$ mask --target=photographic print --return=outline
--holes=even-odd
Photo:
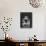
[[[23,28],[32,28],[32,12],[21,12],[20,15],[20,27]]]

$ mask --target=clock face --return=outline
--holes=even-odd
[[[43,0],[29,0],[30,5],[32,5],[32,7],[37,8],[41,5]]]

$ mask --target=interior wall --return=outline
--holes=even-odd
[[[0,20],[2,16],[2,18],[5,16],[7,17],[12,17],[14,19],[12,20],[12,25],[10,29],[10,31],[7,32],[10,33],[16,40],[28,40],[29,39],[29,37],[32,37],[34,34],[36,34],[38,40],[39,39],[39,40],[46,40],[45,36],[46,37],[45,34],[46,34],[45,32],[46,28],[45,28],[46,26],[45,26],[45,22],[46,20],[45,20],[46,17],[45,17],[46,16],[46,8],[45,7],[40,7],[40,8],[34,8],[30,5],[28,0],[0,0]],[[20,12],[32,12],[32,28],[29,28],[29,29],[28,28],[26,29],[24,28],[24,29],[20,28]],[[0,37],[1,40],[3,38],[4,39],[4,37],[2,37],[2,33],[4,34],[2,31],[0,31],[0,34],[1,36]],[[1,30],[1,29],[0,29]]]

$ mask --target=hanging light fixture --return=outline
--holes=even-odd
[[[41,6],[43,4],[43,0],[29,0],[30,5],[32,5],[32,7],[37,8]]]

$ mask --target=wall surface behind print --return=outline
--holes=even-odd
[[[4,16],[9,17],[13,17],[12,25],[10,31],[7,32],[10,33],[12,36],[13,37],[18,40],[28,40],[30,36],[31,37],[35,34],[36,34],[38,39],[40,40],[44,40],[45,39],[46,41],[46,37],[45,34],[46,36],[45,30],[46,30],[45,26],[46,28],[45,23],[46,19],[45,21],[46,12],[45,14],[46,10],[46,8],[41,8],[43,7],[37,8],[35,8],[31,7],[28,0],[0,0],[0,20],[2,16],[3,18]],[[33,16],[32,14],[32,24],[33,24],[31,29],[27,29],[23,28],[25,29],[20,28],[20,12],[32,12]],[[0,36],[1,34],[0,39],[4,39],[5,38],[1,36],[4,34],[3,31],[0,30]],[[2,33],[3,33],[3,34],[2,35]]]

